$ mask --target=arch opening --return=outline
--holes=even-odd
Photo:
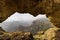
[[[33,29],[35,31],[32,33],[38,32],[35,30],[42,31],[40,30],[45,30],[53,26],[53,25],[50,21],[46,16],[45,14],[41,15],[43,14],[40,14],[36,16],[34,16],[28,13],[20,13],[16,12],[13,14],[0,24],[0,25],[4,30],[8,32],[21,31],[29,31],[30,32],[31,31],[32,32]],[[41,27],[42,29],[39,30],[38,28]],[[35,26],[35,27],[34,28],[34,26]],[[36,27],[37,27],[37,28],[36,29]],[[43,27],[44,28],[42,28],[42,27]],[[46,27],[46,28],[45,29],[45,27]],[[31,29],[32,27],[32,30]],[[11,29],[11,30],[10,31],[10,29]]]

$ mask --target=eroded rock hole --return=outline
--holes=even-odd
[[[28,13],[22,13],[24,14],[16,12],[13,14],[0,24],[0,25],[5,31],[10,32],[22,31],[29,32],[33,33],[33,34],[39,31],[44,31],[52,27],[53,25],[50,21],[46,16],[45,14],[40,14],[36,16],[36,17]]]

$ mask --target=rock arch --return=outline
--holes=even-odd
[[[59,0],[58,1],[54,0],[0,0],[0,20],[1,22],[6,19],[6,18],[12,14],[17,11],[18,12],[23,12],[21,13],[26,12],[27,12],[35,16],[39,14],[47,14],[45,15],[51,19],[51,22],[54,22],[52,23],[58,27],[60,27],[59,23],[60,25],[60,14],[59,16],[60,12],[60,4]]]

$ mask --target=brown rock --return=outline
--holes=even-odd
[[[7,0],[9,1],[5,0],[0,0],[0,9],[1,7],[0,12],[0,18],[3,17],[1,18],[6,18],[4,20],[8,17],[12,14],[17,11],[17,12],[26,13],[26,12],[30,13],[34,15],[37,15],[40,11],[41,13],[41,7],[38,6],[42,4],[40,4],[41,2],[41,0],[40,1],[36,0],[38,1],[34,0]],[[39,11],[39,12],[38,13],[38,11]]]
[[[16,38],[16,40],[18,39],[19,40],[34,40],[33,35],[29,32],[24,32],[26,33],[22,32],[15,32],[17,33],[12,33],[13,38]]]
[[[4,20],[10,16],[12,14],[17,11],[18,12],[24,13],[25,12],[26,13],[27,12],[35,16],[39,14],[46,14],[46,16],[51,17],[51,21],[55,26],[60,27],[59,23],[60,25],[60,1],[58,0],[0,0],[0,22],[4,21]]]
[[[0,39],[3,40],[34,40],[34,39],[31,33],[29,32],[13,32],[9,33],[5,33],[2,35],[0,35]]]
[[[58,0],[56,0],[56,3],[55,0],[45,0],[43,3],[43,7],[44,5],[43,9],[45,12],[45,13],[48,18],[50,17],[51,22],[52,22],[55,26],[60,27],[59,23],[60,25],[60,7],[59,3],[60,1]],[[58,3],[58,1],[59,1],[59,2]]]
[[[0,35],[4,34],[5,30],[3,30],[0,26]]]
[[[53,28],[51,28],[46,31],[45,34],[44,34],[47,40],[60,40],[60,29],[55,27]]]

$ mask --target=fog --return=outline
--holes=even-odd
[[[16,12],[14,14],[9,17],[4,21],[1,23],[0,24],[0,28],[1,26],[4,30],[10,32],[8,31],[13,31],[20,30],[17,28],[24,26],[24,27],[28,27],[32,25],[33,23],[32,22],[37,19],[42,18],[46,18],[46,15],[42,15],[40,14],[35,17],[32,15],[28,13],[22,13],[24,14]]]

